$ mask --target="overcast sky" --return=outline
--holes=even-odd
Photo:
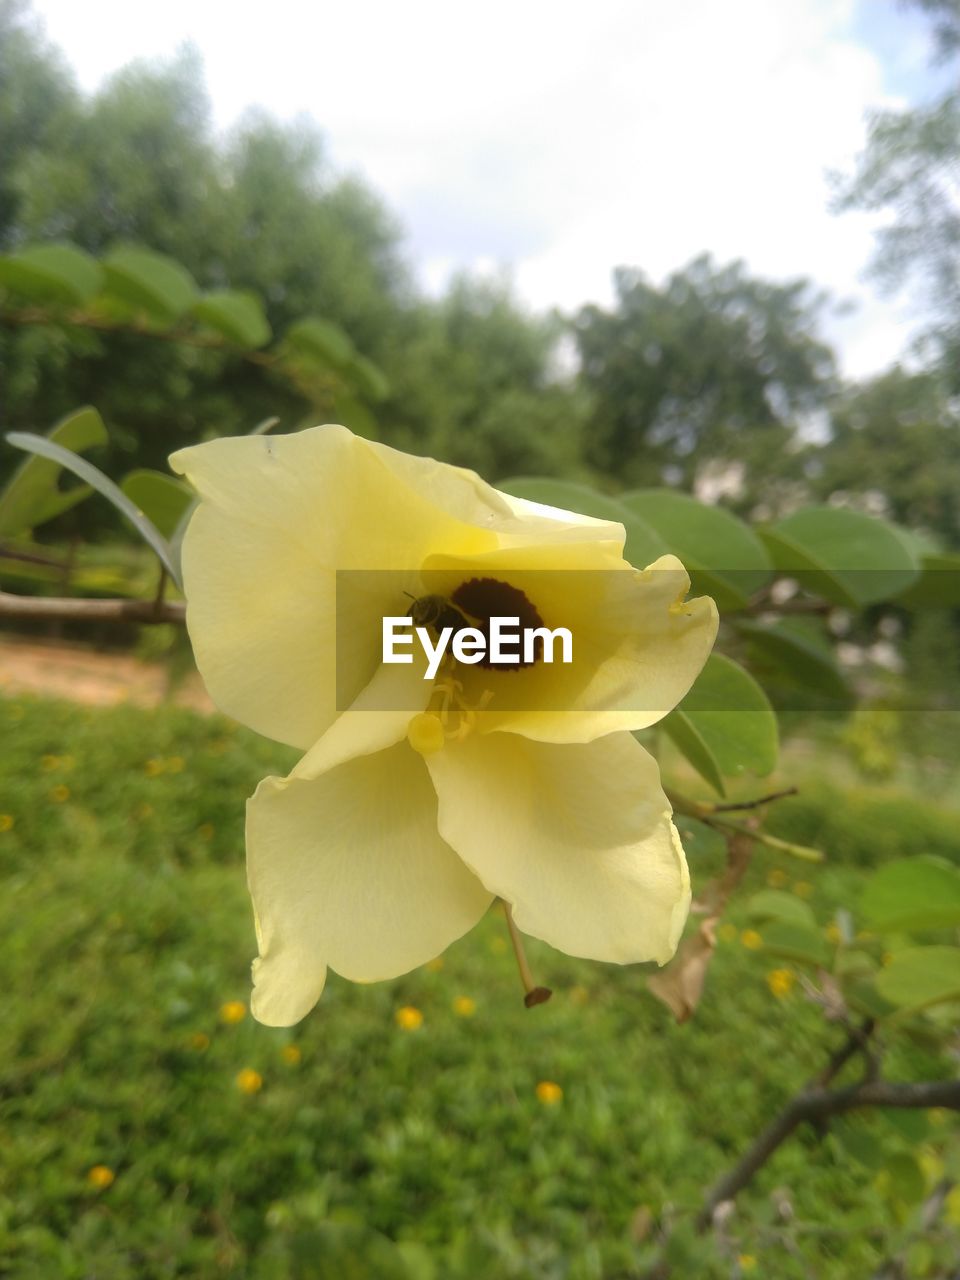
[[[253,103],[287,120],[306,112],[321,125],[337,166],[363,175],[384,197],[406,229],[408,254],[425,286],[437,291],[455,268],[510,269],[519,296],[537,308],[611,299],[610,270],[619,263],[639,266],[657,281],[705,249],[723,261],[742,256],[754,272],[779,279],[805,274],[858,307],[851,315],[832,319],[829,334],[850,377],[876,372],[901,355],[913,326],[904,304],[881,299],[865,275],[875,221],[862,214],[831,215],[827,170],[848,169],[864,142],[868,110],[910,103],[930,94],[927,30],[921,19],[890,0],[536,0],[351,0],[332,3],[166,0],[156,5],[131,5],[128,0],[34,0],[34,7],[87,90],[134,57],[165,56],[191,40],[203,54],[217,125],[226,129]]]

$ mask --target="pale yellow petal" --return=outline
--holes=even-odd
[[[481,733],[508,731],[546,742],[587,742],[612,732],[643,729],[657,722],[678,704],[696,679],[714,645],[718,624],[717,609],[710,598],[685,599],[690,580],[679,559],[665,555],[641,572],[623,561],[615,544],[602,540],[565,545],[534,543],[467,556],[436,554],[425,560],[422,576],[432,590],[449,596],[467,579],[490,577],[522,589],[548,628],[566,627],[572,635],[573,663],[539,661],[519,670],[457,666],[456,677],[463,682],[467,702],[487,707],[478,718]]]
[[[256,1018],[271,1025],[289,1025],[303,1017],[321,995],[327,965],[350,980],[369,981],[396,977],[430,960],[477,923],[490,904],[491,895],[437,833],[437,798],[421,758],[405,743],[350,760],[311,780],[266,778],[248,805],[247,830],[248,877],[258,924],[260,958],[255,963],[252,1008]]]
[[[489,738],[471,737],[427,759],[439,797],[439,831],[488,888],[511,904],[518,928],[572,955],[620,963],[650,960],[665,964],[676,948],[689,907],[690,889],[687,866],[655,762],[630,734],[614,734],[585,745],[548,745],[506,733]]]

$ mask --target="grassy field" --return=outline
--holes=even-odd
[[[263,774],[286,770],[294,755],[219,720],[172,709],[89,711],[63,702],[0,700],[0,867],[5,996],[0,1028],[0,1275],[145,1280],[173,1277],[374,1277],[563,1280],[640,1276],[658,1223],[682,1218],[770,1115],[822,1062],[839,1037],[795,988],[778,999],[766,981],[774,963],[743,942],[742,916],[725,929],[705,1002],[693,1023],[679,1028],[645,990],[646,971],[577,962],[532,943],[533,971],[557,993],[548,1005],[526,1012],[500,917],[494,913],[436,963],[393,983],[361,987],[332,978],[316,1012],[289,1032],[258,1027],[246,1011],[253,932],[243,873],[242,801]],[[869,1277],[882,1259],[906,1246],[913,1275],[932,1275],[959,1241],[949,1213],[927,1240],[910,1243],[912,1213],[890,1189],[898,1153],[919,1151],[928,1182],[906,1198],[919,1201],[950,1159],[956,1128],[945,1116],[911,1114],[903,1121],[876,1115],[859,1126],[881,1158],[854,1160],[850,1144],[804,1132],[780,1152],[742,1198],[720,1244],[679,1232],[674,1246],[679,1276]],[[754,889],[771,880],[810,898],[824,922],[837,904],[854,902],[864,866],[917,847],[956,856],[956,816],[887,789],[838,793],[820,781],[780,808],[773,825],[796,840],[825,842],[832,861],[818,869],[764,854],[750,873]],[[944,1062],[892,1058],[887,1069],[916,1076],[947,1071]],[[692,856],[695,882],[714,870],[715,851]]]

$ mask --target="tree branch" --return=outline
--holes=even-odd
[[[148,601],[122,599],[95,599],[60,597],[28,597],[0,591],[0,618],[12,618],[28,620],[46,620],[116,622],[134,622],[146,624],[185,624],[185,606],[184,602]]]
[[[817,1088],[807,1089],[796,1095],[759,1136],[734,1168],[712,1187],[696,1220],[697,1229],[701,1231],[708,1229],[718,1205],[735,1198],[783,1142],[804,1122],[822,1122],[834,1116],[867,1106],[879,1106],[899,1108],[941,1108],[960,1110],[960,1079],[918,1083],[896,1083],[880,1081],[866,1081],[833,1091]]]

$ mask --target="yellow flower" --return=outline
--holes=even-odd
[[[115,1180],[115,1174],[110,1168],[104,1165],[95,1165],[88,1170],[87,1177],[88,1183],[94,1188],[98,1190],[104,1190],[110,1186]]]
[[[236,1075],[236,1083],[241,1092],[250,1095],[257,1093],[262,1088],[263,1082],[262,1076],[255,1070],[251,1068],[244,1068]]]
[[[144,767],[146,773],[148,777],[156,777],[163,773],[165,769],[165,765],[163,761],[155,758],[150,758]]]
[[[774,969],[767,974],[767,984],[772,994],[778,998],[785,998],[791,991],[795,982],[795,975],[792,971],[785,969]]]
[[[537,1084],[535,1092],[538,1100],[545,1105],[555,1105],[561,1103],[563,1096],[563,1091],[561,1086],[551,1081],[542,1081]]]
[[[60,767],[60,758],[54,755],[43,755],[41,762],[41,767],[43,771],[48,772],[56,770]]]
[[[436,956],[426,962],[424,967],[430,972],[440,972],[443,968],[445,963],[443,956]]]
[[[402,1029],[408,1031],[418,1030],[423,1024],[423,1015],[420,1010],[412,1006],[403,1006],[396,1011],[395,1018],[398,1026]]]
[[[244,1002],[235,1000],[223,1003],[220,1008],[220,1017],[223,1022],[227,1024],[236,1024],[242,1021],[246,1017],[247,1008]]]
[[[51,789],[49,795],[51,800],[56,803],[63,803],[69,799],[70,791],[68,787],[62,784],[60,784]]]
[[[740,941],[745,948],[752,950],[756,950],[761,948],[763,944],[762,936],[755,930],[751,929],[745,929],[740,936]]]
[[[471,997],[462,995],[455,998],[453,1002],[453,1009],[456,1015],[460,1017],[467,1018],[472,1017],[476,1011],[476,1003]]]
[[[293,1066],[297,1065],[301,1062],[302,1056],[301,1049],[295,1044],[285,1044],[281,1050],[281,1056],[283,1061],[287,1064]]]
[[[792,886],[792,891],[798,896],[802,898],[807,898],[811,897],[814,891],[814,886],[808,882],[804,881],[796,881]]]
[[[679,560],[667,555],[640,571],[623,559],[624,526],[509,497],[465,470],[409,456],[328,425],[290,435],[220,439],[174,453],[170,465],[192,483],[200,497],[182,545],[187,622],[199,669],[218,708],[254,729],[306,753],[287,777],[263,780],[247,809],[247,860],[260,955],[254,966],[253,1016],[270,1025],[291,1025],[307,1014],[322,993],[328,966],[352,981],[392,979],[425,963],[474,926],[497,896],[510,903],[516,927],[570,954],[611,962],[666,961],[673,955],[689,908],[689,874],[655,761],[631,735],[666,716],[690,688],[714,644],[718,615],[710,599],[685,600],[690,581]],[[535,660],[506,671],[447,658],[431,680],[419,649],[409,665],[383,663],[383,623],[430,595],[487,626],[492,616],[523,617],[523,626],[567,627],[573,638],[572,662]]]
[[[753,1271],[757,1266],[757,1260],[755,1256],[750,1254],[740,1254],[737,1259],[739,1265],[742,1271]]]
[[[184,759],[178,756],[174,756],[168,758],[165,762],[165,767],[168,772],[174,773],[178,773],[182,771],[185,765]]]
[[[209,1048],[210,1042],[210,1038],[206,1033],[200,1032],[195,1032],[190,1037],[190,1045],[196,1052],[204,1052]]]
[[[766,880],[768,885],[773,888],[782,888],[788,878],[786,872],[779,868],[773,868],[767,873]]]
[[[6,832],[11,830],[15,824],[15,821],[12,815],[3,813],[5,814],[0,814],[0,833]]]
[[[831,944],[837,945],[842,941],[843,935],[839,925],[834,921],[827,924],[824,929],[824,935]]]

